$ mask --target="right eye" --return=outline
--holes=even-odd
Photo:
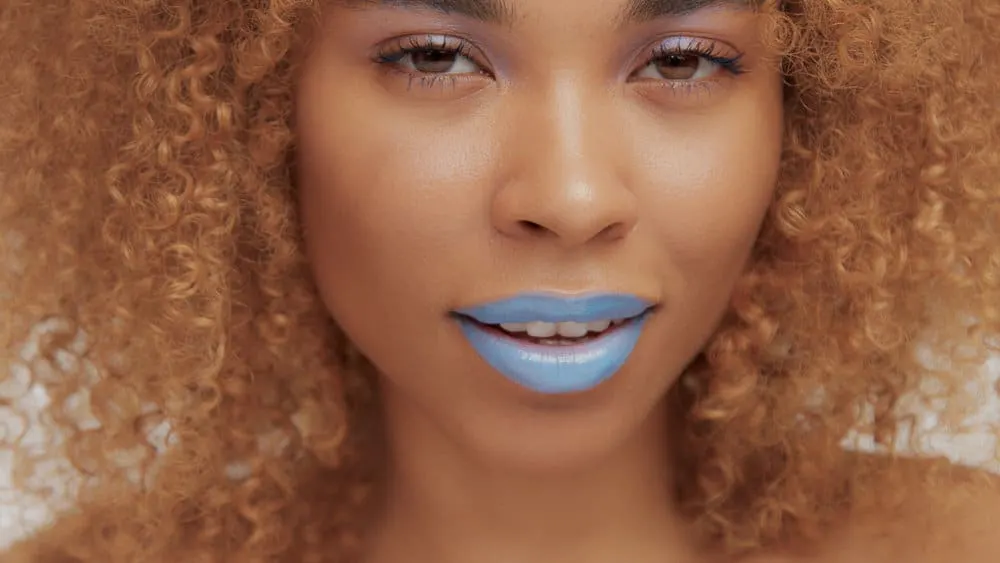
[[[487,74],[474,55],[474,47],[465,40],[442,35],[424,35],[403,38],[380,50],[376,57],[377,63],[394,67],[394,69],[419,76],[436,75],[466,75]]]
[[[478,65],[469,58],[454,50],[428,49],[409,49],[401,53],[393,62],[401,68],[415,73],[426,74],[467,74],[480,72]]]

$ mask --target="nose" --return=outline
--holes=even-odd
[[[635,196],[627,187],[623,176],[627,168],[627,149],[621,141],[621,128],[614,126],[613,111],[599,97],[572,86],[564,86],[542,102],[538,97],[519,106],[514,118],[508,121],[505,154],[510,156],[508,163],[500,167],[505,173],[492,201],[492,218],[495,229],[507,237],[523,240],[548,239],[560,245],[569,247],[624,238],[635,228],[638,212]]]

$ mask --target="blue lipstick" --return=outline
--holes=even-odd
[[[492,367],[513,382],[540,393],[559,394],[582,392],[593,388],[611,377],[624,365],[634,348],[653,303],[632,295],[622,294],[592,294],[580,296],[563,296],[551,294],[532,293],[461,309],[456,311],[463,334],[481,357]],[[494,326],[502,323],[559,322],[584,323],[608,320],[626,320],[598,334],[590,335],[578,343],[548,344],[511,335]]]

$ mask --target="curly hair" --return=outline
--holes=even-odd
[[[1,0],[0,5],[0,235],[3,368],[0,372],[0,413],[14,417],[0,439],[16,456],[15,487],[49,504],[58,515],[54,523],[8,553],[6,562],[346,561],[358,544],[360,514],[369,505],[377,460],[363,431],[377,407],[370,364],[354,350],[318,301],[302,251],[290,159],[294,152],[293,89],[322,4],[321,0]],[[920,433],[906,404],[933,404],[958,416],[971,404],[966,385],[1000,336],[1000,138],[1000,34],[1000,4],[992,0],[811,0],[786,3],[769,32],[785,61],[787,117],[781,174],[772,208],[724,322],[670,398],[682,406],[677,495],[697,527],[733,551],[751,552],[817,535],[845,508],[858,505],[873,482],[885,503],[918,485],[933,490],[939,470],[905,473],[893,463],[867,464],[843,449],[850,432],[871,432],[890,460],[901,447],[920,448]],[[961,419],[941,415],[939,427]]]

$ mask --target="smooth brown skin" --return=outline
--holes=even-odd
[[[301,202],[308,249],[319,289],[334,318],[382,373],[391,456],[388,504],[371,560],[419,563],[662,561],[695,556],[670,506],[661,398],[713,332],[749,254],[776,184],[782,137],[782,79],[759,43],[761,17],[746,9],[720,7],[633,24],[619,23],[625,0],[510,0],[515,16],[509,25],[478,21],[460,15],[396,7],[333,7],[299,86],[298,113]],[[571,396],[541,396],[514,385],[488,367],[466,343],[449,310],[525,291],[629,291],[660,303],[630,361],[613,379],[594,391]],[[423,86],[419,77],[373,62],[373,54],[396,39],[428,34],[466,38],[474,47],[471,57],[490,75],[465,74],[454,84]],[[744,74],[736,75],[703,61],[705,78],[669,81],[650,73],[650,49],[670,37],[696,38],[723,56],[743,55]]]

